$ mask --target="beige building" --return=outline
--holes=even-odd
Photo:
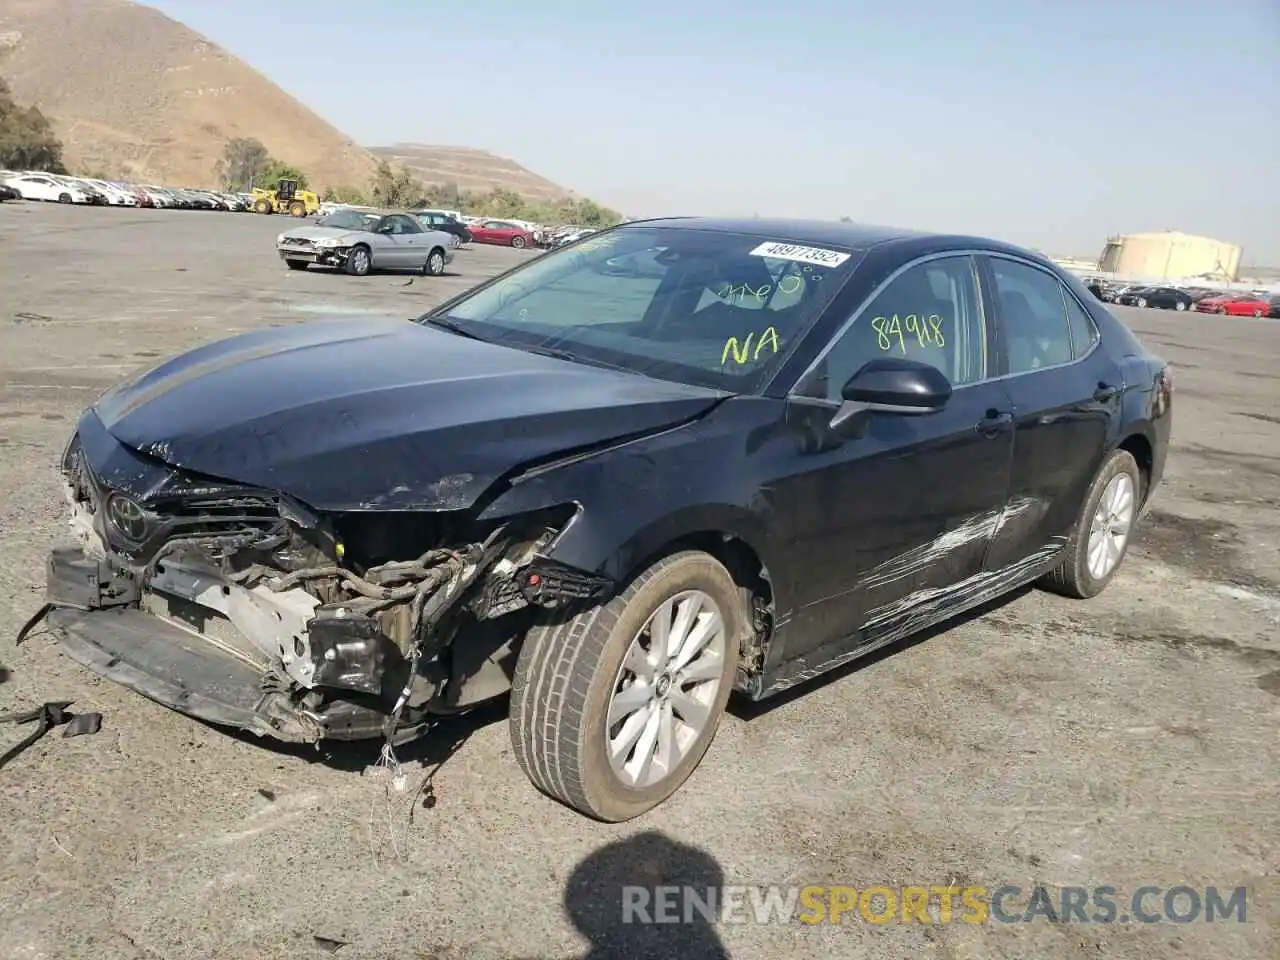
[[[1124,235],[1108,239],[1099,261],[1099,270],[1128,277],[1171,280],[1195,278],[1207,278],[1232,281],[1237,279],[1241,255],[1239,246],[1204,237],[1189,235],[1174,230]]]

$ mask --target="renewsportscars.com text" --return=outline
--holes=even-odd
[[[856,887],[841,885],[776,886],[749,885],[709,887],[665,886],[623,886],[622,891],[622,920],[633,924],[710,922],[770,924],[798,922],[809,925],[860,922],[875,924],[902,923],[1061,923],[1142,924],[1246,921],[1246,888],[1143,885],[1126,894],[1111,885],[1050,887],[922,885]]]

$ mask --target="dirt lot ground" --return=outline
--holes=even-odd
[[[536,794],[511,759],[501,707],[442,727],[417,758],[446,762],[433,780],[437,803],[409,820],[406,797],[388,801],[385,783],[360,774],[366,755],[274,750],[199,724],[88,674],[40,633],[19,648],[0,638],[0,711],[62,699],[106,716],[100,735],[45,739],[0,771],[0,956],[10,960],[101,958],[451,958],[700,956],[718,938],[735,957],[1139,958],[1280,956],[1280,639],[1280,324],[1123,310],[1123,318],[1178,367],[1173,455],[1156,505],[1119,577],[1103,597],[1083,604],[1029,591],[959,625],[843,673],[763,711],[736,707],[699,772],[673,800],[639,821],[613,828],[592,823]],[[285,271],[271,248],[283,220],[245,215],[83,209],[4,203],[0,215],[0,635],[9,638],[41,602],[44,557],[65,521],[54,466],[77,413],[111,382],[155,358],[239,331],[337,313],[411,315],[526,254],[482,248],[461,252],[448,278],[352,277]],[[1115,885],[1123,899],[1141,884],[1248,887],[1247,923],[871,925],[851,917],[837,925],[621,926],[620,885],[678,883]],[[21,737],[22,728],[0,724],[0,750]]]

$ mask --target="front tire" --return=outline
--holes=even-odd
[[[257,214],[273,214],[273,209],[271,202],[263,197],[254,202],[253,209]]]
[[[514,236],[511,241],[511,246],[517,249],[521,249],[525,247],[526,243],[525,239],[520,236]]]
[[[291,216],[298,218],[303,218],[306,214],[306,205],[301,201],[294,200],[289,206],[288,210]]]
[[[1107,460],[1094,479],[1060,565],[1042,580],[1042,585],[1054,592],[1077,599],[1088,599],[1098,595],[1110,582],[1120,567],[1126,554],[1139,513],[1143,491],[1143,476],[1132,455],[1123,450],[1116,450]]]
[[[354,276],[366,276],[371,270],[371,257],[369,249],[363,245],[357,245],[349,253],[344,264],[345,273]]]
[[[1175,310],[1181,312],[1187,310],[1187,304],[1181,301],[1177,301],[1175,305]]]
[[[73,202],[72,196],[68,193],[63,192],[59,196],[57,202],[65,204],[69,204]]]
[[[627,821],[657,806],[673,794],[697,767],[714,737],[734,682],[744,621],[739,588],[726,568],[707,553],[685,550],[657,562],[636,577],[623,592],[606,603],[563,620],[534,626],[524,641],[514,675],[509,726],[513,750],[522,769],[540,791],[593,818],[608,822]]]
[[[1147,307],[1147,300],[1144,298],[1137,298],[1136,305],[1141,308]]]

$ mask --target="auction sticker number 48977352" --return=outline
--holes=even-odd
[[[761,244],[749,252],[754,256],[788,260],[831,268],[838,267],[849,259],[850,254],[837,251],[774,241],[770,241]]]

